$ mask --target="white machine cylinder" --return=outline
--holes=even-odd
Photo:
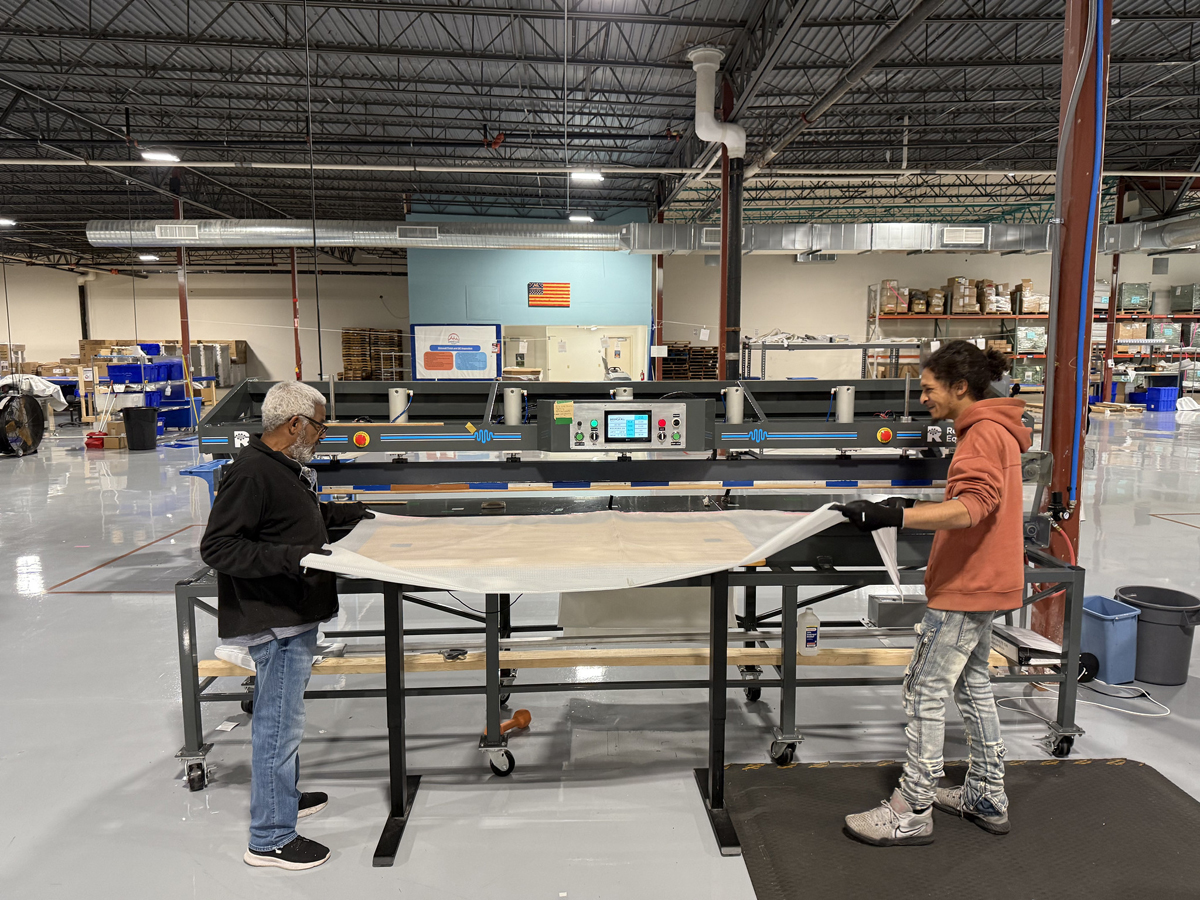
[[[633,389],[630,387],[619,387],[610,391],[610,395],[613,399],[623,401],[634,400]]]
[[[523,420],[523,400],[526,392],[519,388],[504,388],[503,404],[505,424],[509,426],[521,425]]]
[[[728,387],[722,390],[725,400],[725,424],[741,424],[744,420],[744,390],[740,387]]]
[[[411,392],[406,388],[389,388],[388,392],[389,412],[389,423],[407,423],[409,409],[411,402]]]
[[[855,411],[855,386],[841,385],[836,387],[836,397],[835,406],[837,423],[846,424],[853,423]]]

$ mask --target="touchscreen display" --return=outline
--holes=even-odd
[[[649,443],[651,439],[650,428],[650,411],[605,411],[605,440],[611,442],[644,442]]]

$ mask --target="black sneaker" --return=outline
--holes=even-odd
[[[301,794],[299,802],[298,813],[298,818],[302,818],[316,813],[325,808],[328,802],[328,794],[321,792],[306,792]]]
[[[300,870],[314,868],[326,862],[330,856],[330,850],[321,844],[298,835],[294,840],[276,850],[263,852],[247,849],[243,860],[249,865],[257,867],[275,867],[291,870]]]

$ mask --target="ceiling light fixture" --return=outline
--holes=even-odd
[[[141,150],[141,155],[143,160],[153,162],[180,162],[180,158],[175,154],[169,151],[163,150],[151,150]]]
[[[0,218],[0,226],[4,227],[8,227],[17,225],[17,222],[15,220],[8,218]]]
[[[569,221],[577,223],[591,223],[595,221],[592,216],[585,214],[571,214],[569,217]]]
[[[571,173],[571,180],[579,182],[597,183],[603,181],[604,177],[602,173],[597,171],[590,171],[576,170]]]
[[[138,257],[139,260],[143,262],[154,262],[159,261],[159,257],[157,255],[149,254],[140,254]]]

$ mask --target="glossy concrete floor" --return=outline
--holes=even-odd
[[[0,810],[0,895],[25,898],[287,897],[354,896],[574,898],[753,897],[743,861],[718,855],[694,785],[692,767],[705,764],[705,694],[695,691],[516,695],[533,714],[533,728],[512,740],[518,768],[510,779],[494,778],[474,746],[483,722],[479,698],[415,699],[409,704],[410,766],[424,777],[395,868],[372,869],[370,859],[386,807],[383,708],[380,700],[312,701],[302,756],[306,787],[330,792],[330,808],[303,823],[303,833],[334,848],[331,863],[307,874],[250,869],[241,862],[248,818],[249,722],[233,703],[205,707],[216,780],[202,793],[188,793],[173,755],[182,743],[172,584],[199,566],[195,549],[209,503],[203,483],[177,472],[197,458],[194,448],[162,448],[154,453],[82,452],[75,437],[61,437],[26,460],[0,459],[0,576],[7,590],[0,612]],[[1084,486],[1083,562],[1090,592],[1107,593],[1121,584],[1152,583],[1196,591],[1200,538],[1200,427],[1177,425],[1170,415],[1094,421],[1088,446],[1097,452]],[[1080,707],[1079,756],[1130,756],[1149,762],[1199,798],[1200,682],[1176,688],[1151,688],[1173,711],[1166,719],[1138,718],[1090,706]],[[801,691],[802,761],[894,759],[903,755],[903,718],[897,688]],[[731,691],[728,759],[764,762],[779,695],[768,690],[756,705]],[[1011,758],[1045,758],[1042,724],[1016,712],[1002,713]],[[378,600],[364,596],[345,602],[340,624],[379,626]],[[554,598],[526,596],[514,608],[518,622],[554,620]],[[822,605],[827,618],[862,613],[861,597]],[[950,717],[947,756],[964,756],[963,731]],[[411,609],[408,624],[433,624],[439,614]],[[848,812],[879,801],[877,797],[847,797]],[[572,677],[596,681],[604,672],[579,668]],[[207,622],[203,656],[215,642],[215,629]],[[214,730],[225,719],[239,724],[229,733]]]

